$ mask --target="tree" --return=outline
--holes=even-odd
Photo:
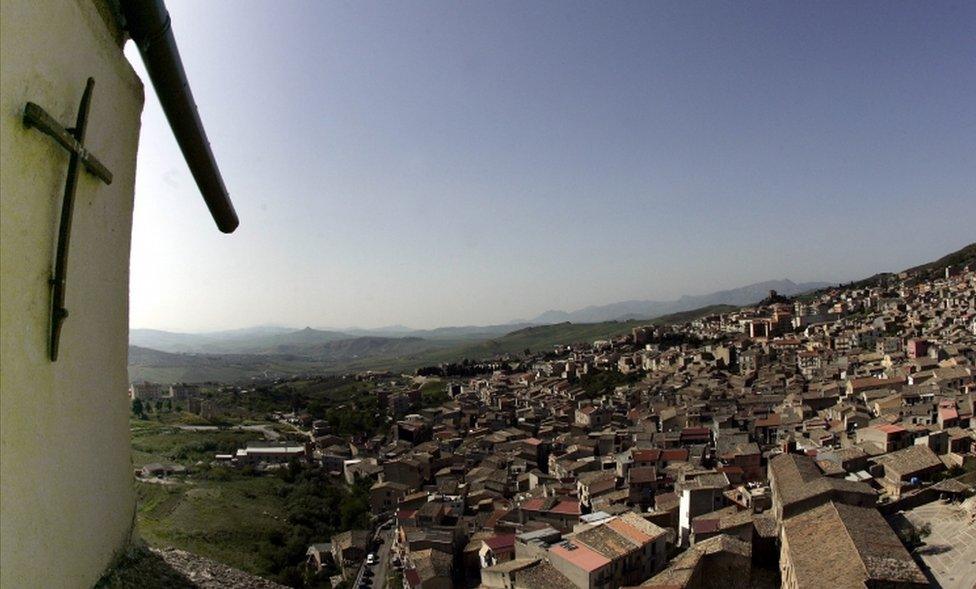
[[[134,415],[138,416],[142,416],[144,413],[144,409],[143,405],[142,400],[137,398],[133,400],[132,405],[132,411]]]

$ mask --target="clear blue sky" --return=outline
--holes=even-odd
[[[976,239],[976,2],[633,2],[179,2],[169,1],[173,27],[205,125],[242,223],[236,233],[223,236],[214,227],[148,85],[139,158],[132,256],[131,326],[194,331],[266,324],[373,327],[398,323],[414,327],[505,322],[543,312],[636,298],[663,300],[774,279],[842,281],[929,261]],[[142,75],[136,51],[126,50]]]

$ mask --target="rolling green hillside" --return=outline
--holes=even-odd
[[[924,279],[930,279],[943,275],[945,268],[949,266],[954,266],[959,267],[976,264],[976,242],[975,242],[932,262],[908,269],[907,272]]]
[[[555,345],[587,342],[624,335],[639,325],[686,322],[705,315],[727,312],[735,308],[727,305],[717,305],[664,316],[653,320],[615,321],[596,323],[564,323],[523,328],[501,336],[476,342],[452,340],[430,340],[413,337],[396,338],[364,337],[329,342],[293,343],[278,346],[266,353],[256,354],[175,354],[130,345],[129,374],[132,383],[147,380],[155,382],[239,382],[259,378],[272,378],[304,374],[313,375],[348,371],[371,370],[410,371],[420,367],[465,359],[478,360],[489,359],[499,355],[520,353],[527,349],[534,351],[551,350]]]
[[[946,268],[950,266],[960,267],[976,265],[976,243],[972,243],[958,250],[929,263],[923,264],[902,271],[921,280],[930,280],[943,276]],[[846,287],[857,288],[864,288],[873,287],[887,282],[895,278],[896,273],[888,272],[882,272],[851,283]],[[796,297],[800,300],[812,300],[824,292],[832,289],[832,287],[811,292]]]
[[[651,320],[614,321],[586,324],[564,323],[526,328],[505,335],[505,336],[465,347],[459,350],[462,356],[474,359],[481,359],[505,353],[519,353],[526,349],[534,351],[550,349],[557,345],[591,342],[600,339],[607,339],[630,333],[633,328],[650,324],[659,325],[687,322],[706,315],[729,312],[737,307],[727,305],[714,305],[695,310],[667,315]]]

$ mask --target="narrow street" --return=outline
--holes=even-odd
[[[353,584],[354,588],[362,587],[365,579],[368,579],[370,587],[374,589],[384,589],[387,585],[387,578],[391,569],[391,550],[393,535],[393,526],[388,529],[381,529],[377,531],[374,537],[383,541],[375,551],[377,560],[375,564],[371,566],[363,562]],[[371,573],[365,573],[368,569]]]
[[[374,568],[373,587],[376,589],[384,589],[387,585],[387,579],[391,569],[391,550],[393,534],[393,529],[391,525],[391,528],[386,530],[380,530],[378,537],[382,539],[382,543],[377,551],[377,557],[378,561]]]

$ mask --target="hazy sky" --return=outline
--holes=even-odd
[[[976,239],[976,2],[616,3],[524,2],[170,2],[173,27],[205,126],[242,224],[232,236],[218,233],[192,180],[131,44],[126,51],[148,86],[138,166],[132,257],[131,326],[193,331],[271,324],[323,327],[405,325],[417,327],[505,322],[543,312],[637,298],[668,299],[774,279],[842,281],[929,261]]]

